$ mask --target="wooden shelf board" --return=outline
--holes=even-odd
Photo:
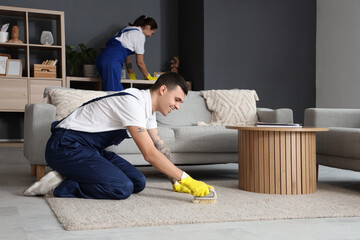
[[[135,80],[125,79],[121,79],[121,83],[126,83],[141,84],[147,84],[151,85],[155,83],[155,81],[145,80]]]
[[[62,48],[62,46],[58,45],[50,45],[34,44],[29,44],[29,47],[33,49],[39,49],[43,50],[56,49],[61,50]]]
[[[45,78],[33,77],[28,78],[31,80],[44,80],[57,81],[61,81],[64,79],[60,78]]]
[[[27,44],[25,43],[20,44],[22,43],[0,43],[0,46],[3,47],[13,47],[26,48]]]
[[[0,80],[16,79],[25,80],[27,80],[27,77],[17,76],[0,76]]]

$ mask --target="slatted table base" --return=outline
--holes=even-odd
[[[293,195],[300,194],[307,194],[316,192],[316,137],[315,132],[289,131],[264,131],[238,130],[239,142],[239,188],[243,190],[260,193]]]

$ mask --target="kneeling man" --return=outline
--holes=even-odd
[[[146,160],[154,167],[172,179],[174,191],[188,193],[197,196],[203,196],[208,194],[211,187],[203,182],[195,180],[172,163],[169,149],[160,138],[158,132],[155,111],[161,112],[165,116],[174,110],[178,110],[188,91],[185,80],[177,73],[169,72],[160,76],[150,90],[140,90],[133,88],[127,89],[117,93],[94,99],[84,104],[60,121],[53,122],[51,129],[52,134],[47,144],[45,155],[48,165],[54,170],[25,190],[24,195],[41,195],[53,190],[54,196],[59,197],[75,197],[101,199],[126,199],[133,193],[137,193],[145,189],[145,176],[127,161],[116,154],[112,152],[105,150],[108,146],[117,145],[126,138],[132,137]]]

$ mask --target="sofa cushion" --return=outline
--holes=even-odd
[[[173,111],[165,117],[161,113],[157,112],[156,114],[158,126],[169,126],[173,127],[182,126],[195,126],[199,121],[210,122],[211,118],[211,112],[207,108],[205,100],[200,94],[200,92],[194,91],[189,91],[187,95],[184,100],[184,103],[180,104],[180,109],[177,111]]]
[[[56,120],[59,120],[67,116],[77,108],[81,106],[82,104],[95,98],[104,96],[110,93],[110,92],[97,91],[70,89],[58,88],[54,88],[47,91],[47,95],[45,99],[46,103],[49,103],[55,106],[57,110],[56,113]]]
[[[360,158],[360,129],[356,128],[348,128],[334,127],[330,127],[328,132],[317,133],[317,153],[326,155],[342,157],[349,158]]]
[[[207,107],[212,112],[211,125],[228,125],[253,124],[258,121],[256,111],[256,101],[259,100],[255,90],[247,90],[233,89],[231,90],[214,90],[202,91],[201,93],[206,100]]]
[[[227,129],[223,126],[190,126],[186,127],[181,127],[173,128],[175,135],[175,146],[172,152],[201,152],[236,153],[238,145],[238,140],[237,131],[229,129]]]
[[[140,154],[141,153],[136,144],[131,137],[130,139],[126,139],[124,140],[117,146],[114,145],[107,148],[106,150],[108,150],[117,153],[118,155],[125,154],[132,154],[136,153]],[[162,127],[158,127],[160,137],[170,149],[170,150],[174,149],[175,144],[175,140],[174,131],[170,128]]]

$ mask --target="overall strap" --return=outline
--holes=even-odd
[[[116,40],[116,38],[120,37],[120,36],[122,33],[135,30],[140,31],[139,29],[135,28],[130,28],[126,29],[124,28],[122,29],[114,36],[109,39],[108,40],[106,44],[107,47],[115,47],[122,46],[120,42],[121,41]]]
[[[111,94],[104,96],[95,98],[87,102],[86,102],[79,107],[79,108],[84,106],[90,103],[106,98],[110,97],[119,96],[129,95],[134,97],[134,98],[138,99],[137,97],[132,94],[125,92],[119,92]]]
[[[115,36],[115,38],[119,37],[121,34],[127,32],[135,30],[140,31],[139,29],[135,28],[127,28],[129,29],[124,28],[120,30]]]
[[[129,95],[139,100],[137,97],[132,94],[125,92],[118,92],[116,93],[115,93],[108,95],[96,98],[93,99],[87,102],[86,102],[72,112],[62,119],[58,121],[54,121],[51,125],[51,130],[52,130],[65,119],[76,110],[86,105],[99,100],[110,97],[119,96]]]

